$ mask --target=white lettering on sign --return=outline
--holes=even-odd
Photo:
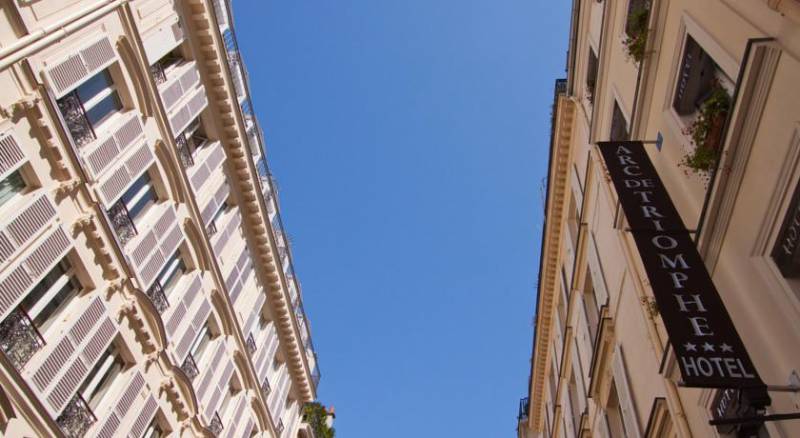
[[[728,377],[739,378],[755,378],[754,374],[746,370],[740,359],[736,358],[710,357],[701,357],[683,356],[680,358],[684,370],[688,376],[699,376],[724,378]]]

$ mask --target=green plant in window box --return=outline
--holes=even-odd
[[[328,412],[322,404],[317,402],[313,402],[307,403],[303,406],[303,420],[310,425],[314,432],[316,438],[334,438],[335,434],[335,429],[328,426]]]
[[[649,3],[645,3],[644,7],[637,7],[633,9],[628,17],[626,29],[626,36],[623,42],[626,49],[627,53],[636,63],[640,63],[644,57],[648,31],[649,7]]]
[[[707,178],[709,174],[715,167],[721,153],[722,133],[731,102],[730,94],[720,84],[714,83],[708,98],[702,103],[697,116],[693,123],[683,132],[690,137],[695,147],[691,153],[685,155],[680,165],[697,174]]]

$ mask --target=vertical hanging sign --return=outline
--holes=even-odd
[[[602,142],[598,143],[638,249],[679,366],[684,384],[691,387],[748,388],[752,402],[769,403],[766,387],[760,378],[693,242],[641,142]]]

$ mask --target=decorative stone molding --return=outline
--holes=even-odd
[[[90,213],[83,216],[72,225],[73,236],[79,233],[84,233],[89,244],[88,246],[94,254],[97,261],[103,272],[103,277],[110,281],[117,280],[121,286],[122,279],[120,271],[114,262],[113,251],[106,242],[96,221],[96,216]]]
[[[192,21],[188,24],[195,28],[191,35],[198,35],[198,66],[206,79],[210,110],[215,111],[215,117],[220,125],[221,141],[225,149],[233,184],[238,187],[241,201],[240,209],[254,257],[260,261],[255,270],[266,290],[270,291],[268,298],[275,310],[277,326],[281,344],[289,357],[289,369],[303,401],[312,401],[315,397],[315,391],[297,327],[289,305],[287,281],[281,274],[274,274],[283,271],[276,262],[277,249],[270,232],[267,209],[258,187],[257,176],[246,142],[246,133],[234,89],[228,76],[226,52],[220,37],[216,30],[216,21],[212,13],[210,0],[190,0],[188,4],[192,11]]]

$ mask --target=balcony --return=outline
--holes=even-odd
[[[138,233],[138,232],[126,206],[123,202],[117,202],[107,211],[108,219],[120,243],[124,246],[134,238]]]
[[[245,74],[238,52],[229,51],[228,56],[229,67],[232,77],[233,85],[238,100],[241,106],[241,104],[247,96],[244,80]]]
[[[216,17],[217,23],[222,32],[229,27],[229,19],[228,15],[227,10],[226,0],[213,0],[213,5]]]
[[[17,308],[8,315],[0,324],[0,347],[7,357],[18,371],[21,371],[33,355],[45,346],[44,340],[25,311],[21,308]]]
[[[518,422],[526,421],[528,417],[529,407],[529,397],[524,398],[520,399],[518,415]]]
[[[97,420],[90,408],[80,395],[75,395],[58,418],[56,420],[57,424],[66,437],[71,438],[82,438],[91,427]]]
[[[192,382],[196,376],[200,373],[195,360],[193,356],[189,354],[181,365],[181,369]]]
[[[211,420],[209,425],[209,429],[213,435],[218,436],[220,435],[223,429],[223,425],[218,413],[215,412]]]
[[[252,334],[251,334],[247,337],[246,344],[249,353],[251,355],[255,354],[257,348],[256,345],[255,341]]]
[[[97,137],[91,124],[87,116],[81,100],[78,96],[76,91],[72,91],[59,99],[58,104],[60,111],[63,116],[64,122],[76,146],[80,148],[93,142]]]
[[[191,153],[189,149],[189,141],[184,133],[182,133],[175,138],[177,148],[178,156],[182,165],[186,170],[194,165],[194,160]]]

